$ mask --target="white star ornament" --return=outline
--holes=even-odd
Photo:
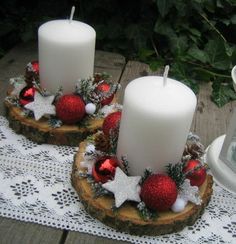
[[[115,198],[115,206],[118,208],[127,200],[139,202],[141,201],[139,194],[140,193],[140,189],[139,182],[141,178],[141,176],[127,176],[118,166],[116,169],[114,180],[112,181],[107,182],[102,185],[103,187],[114,194]]]
[[[32,111],[33,111],[35,119],[35,120],[39,120],[42,116],[47,115],[55,115],[55,107],[52,103],[54,99],[54,95],[50,96],[42,96],[39,92],[35,92],[34,99],[34,101],[25,105],[24,107]]]

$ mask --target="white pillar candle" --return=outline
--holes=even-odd
[[[64,93],[70,93],[74,91],[76,81],[81,78],[88,78],[93,76],[94,65],[95,43],[96,34],[94,29],[90,26],[84,23],[78,21],[72,20],[74,8],[72,10],[72,14],[70,20],[58,20],[50,21],[40,26],[38,32],[40,79],[41,86],[49,91],[55,93],[62,85]]]
[[[149,76],[136,79],[129,83],[125,90],[123,108],[118,143],[117,153],[118,159],[125,155],[129,161],[130,171],[131,175],[142,175],[145,168],[149,167],[155,172],[165,172],[167,163],[177,163],[181,158],[190,128],[196,105],[196,97],[192,90],[183,84],[175,80],[168,78],[166,80],[159,76]]]

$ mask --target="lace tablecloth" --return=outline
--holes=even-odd
[[[39,145],[28,140],[24,137],[20,135],[16,135],[8,126],[8,121],[0,115],[0,216],[7,217],[24,221],[37,223],[58,228],[77,231],[105,237],[137,243],[195,243],[199,244],[204,243],[236,243],[236,196],[228,192],[214,184],[214,193],[210,202],[203,216],[196,222],[194,226],[187,227],[182,231],[178,233],[158,237],[148,236],[135,236],[118,232],[104,225],[87,214],[82,205],[76,193],[71,185],[70,178],[73,156],[77,149],[72,147],[65,146],[45,145]]]

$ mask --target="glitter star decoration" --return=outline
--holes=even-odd
[[[190,181],[189,179],[185,179],[184,183],[181,185],[178,197],[183,199],[187,202],[189,201],[197,205],[200,205],[202,201],[200,196],[199,195],[199,190],[197,186],[191,186]]]
[[[54,95],[50,96],[42,96],[39,92],[35,92],[34,101],[25,105],[24,107],[32,111],[33,111],[35,119],[35,120],[39,120],[42,116],[47,115],[55,115],[55,107],[52,103],[54,99]]]
[[[113,193],[115,197],[115,206],[118,208],[127,200],[139,202],[141,201],[139,194],[140,190],[139,182],[141,178],[141,176],[128,176],[118,167],[117,166],[115,176],[113,181],[111,181],[107,182],[102,185],[105,189]]]

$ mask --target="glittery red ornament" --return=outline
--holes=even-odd
[[[37,74],[39,74],[39,63],[36,59],[36,61],[32,61],[26,66],[29,67],[31,64],[31,68],[30,69],[28,68],[28,71],[32,71]]]
[[[19,96],[19,103],[23,106],[29,103],[34,101],[35,89],[36,88],[32,87],[27,86],[25,87],[20,91]]]
[[[119,111],[115,112],[114,112],[108,115],[104,120],[102,128],[103,132],[105,135],[109,136],[111,130],[112,130],[116,129],[119,124],[121,117],[121,112]]]
[[[105,94],[109,92],[111,87],[110,86],[108,83],[104,82],[100,84],[99,84],[96,89],[99,91],[104,93]],[[101,103],[103,106],[106,105],[110,104],[113,99],[114,95],[113,93],[112,95],[102,100]]]
[[[183,169],[183,172],[187,174],[186,177],[186,178],[190,180],[190,184],[193,186],[201,186],[204,182],[206,178],[206,170],[204,166],[203,166],[199,160],[189,160],[186,165]]]
[[[118,166],[118,162],[117,158],[109,156],[105,156],[101,158],[94,164],[92,171],[92,174],[96,182],[106,183],[109,180],[113,179],[114,175],[115,175],[116,167]]]
[[[151,209],[161,211],[167,210],[173,205],[176,200],[178,192],[177,189],[176,185],[173,179],[166,175],[160,174],[156,174],[149,176],[144,182],[141,188],[141,194],[140,194],[142,199],[146,205],[148,207]]]
[[[71,94],[72,95],[65,95],[59,98],[59,99],[56,104],[56,115],[63,123],[68,124],[73,124],[79,121],[84,117],[85,113],[85,105],[83,101],[79,96]]]

